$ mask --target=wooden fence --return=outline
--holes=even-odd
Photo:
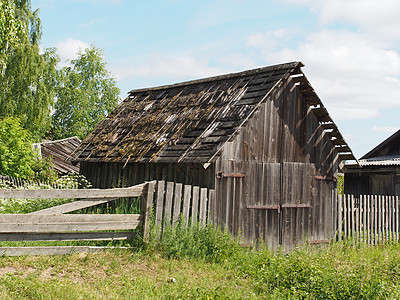
[[[145,240],[149,238],[150,218],[154,208],[156,226],[162,230],[166,225],[175,225],[181,217],[186,224],[193,223],[205,224],[210,221],[209,206],[215,198],[215,191],[178,183],[159,181],[154,181],[126,188],[104,189],[82,189],[70,190],[66,189],[60,190],[56,189],[40,190],[12,189],[0,189],[0,198],[28,199],[46,199],[75,198],[80,200],[27,214],[0,214],[0,241],[80,241],[133,239],[133,230],[142,225]],[[121,198],[131,198],[133,197],[141,197],[141,214],[67,214],[78,210],[109,202]],[[0,255],[49,254],[63,254],[82,251],[98,251],[100,247],[4,247],[0,248]]]
[[[399,222],[400,216],[399,198],[396,196],[365,195],[356,198],[352,195],[338,195],[338,240],[341,241],[349,238],[369,244],[376,244],[391,241],[399,241],[399,236],[400,226]]]

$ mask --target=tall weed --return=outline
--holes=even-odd
[[[150,241],[146,246],[148,250],[158,251],[168,258],[188,257],[202,259],[214,262],[222,262],[235,255],[241,248],[239,242],[230,235],[227,231],[216,228],[211,225],[202,226],[199,224],[192,226],[187,226],[185,221],[181,219],[175,227],[171,226],[164,228],[161,235],[161,228],[156,228],[154,224],[151,227]]]

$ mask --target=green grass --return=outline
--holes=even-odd
[[[153,228],[149,244],[145,244],[137,240],[130,250],[117,249],[95,254],[76,254],[64,256],[0,258],[0,299],[7,299],[398,299],[400,295],[400,246],[396,244],[389,244],[373,247],[360,244],[346,243],[337,243],[313,248],[305,246],[288,253],[270,251],[261,245],[254,249],[242,247],[239,242],[226,232],[207,226],[187,229],[180,224],[176,229],[168,228],[161,237]]]
[[[144,244],[139,231],[136,239],[131,242],[103,243],[95,242],[33,242],[0,243],[0,246],[69,245],[89,245],[130,246],[129,250],[117,249],[95,254],[76,254],[64,256],[37,257],[33,256],[17,257],[0,257],[0,299],[400,299],[400,245],[396,243],[388,243],[373,247],[354,242],[336,243],[316,247],[304,246],[287,253],[270,251],[261,244],[254,248],[242,247],[241,243],[226,232],[209,226],[188,228],[181,222],[174,228],[165,228],[162,236],[153,223],[149,242]],[[8,211],[19,212],[25,206],[12,204],[8,206]],[[135,208],[133,206],[122,208],[121,212],[128,212]]]

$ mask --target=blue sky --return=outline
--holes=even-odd
[[[79,49],[92,45],[104,49],[106,65],[117,80],[123,98],[132,89],[168,84],[291,61],[302,61],[305,65],[303,70],[357,157],[363,155],[400,128],[400,11],[400,0],[247,0],[164,0],[143,1],[105,0],[32,0],[32,9],[39,8],[43,27],[42,48],[56,47],[64,65],[68,59],[73,59]]]

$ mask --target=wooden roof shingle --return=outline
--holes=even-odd
[[[300,69],[304,65],[300,62],[288,63],[231,74],[164,86],[130,91],[129,96],[83,140],[80,146],[74,153],[75,162],[85,161],[100,162],[194,162],[208,163],[212,161],[226,142],[233,137],[259,106],[281,82],[296,74],[303,74]],[[299,78],[299,83],[308,93],[307,99],[319,108],[323,108],[322,104],[306,80]],[[332,121],[327,113],[321,109],[324,124]]]

